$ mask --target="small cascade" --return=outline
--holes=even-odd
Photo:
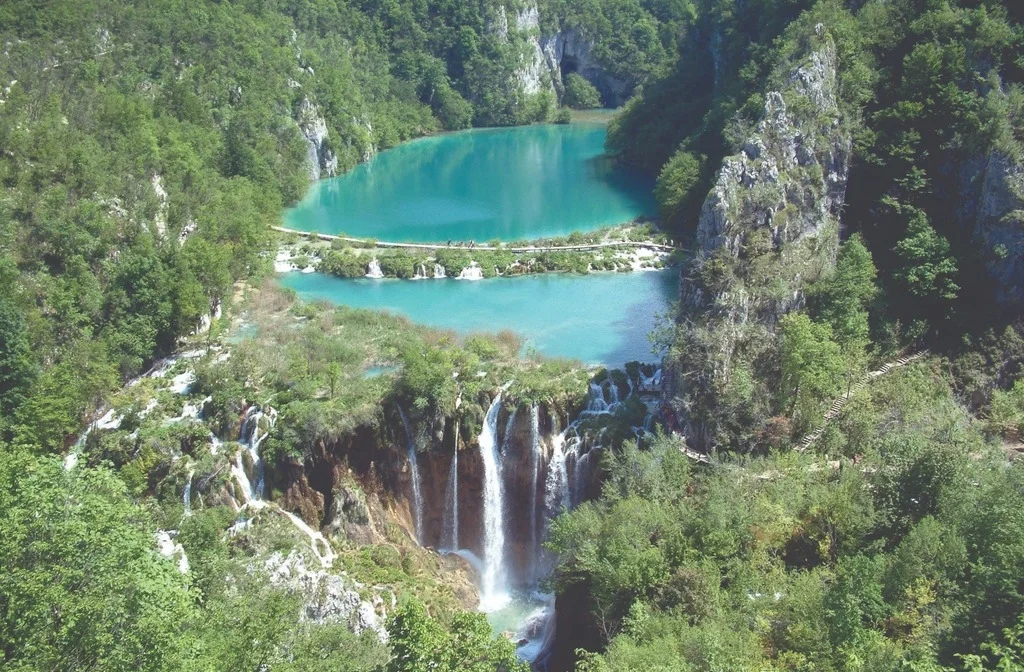
[[[421,263],[415,265],[415,273],[411,279],[416,280],[427,279],[429,276],[425,264]]]
[[[446,276],[446,272],[445,268],[441,265],[435,263],[434,268],[434,273],[433,277],[436,279],[444,279]]]
[[[191,497],[192,485],[194,473],[194,469],[190,468],[187,474],[186,482],[183,493],[184,514],[187,516],[192,516]]]
[[[454,551],[459,548],[459,520],[458,497],[458,452],[457,447],[453,452],[445,497],[446,503],[442,533],[442,543],[447,544],[447,549]]]
[[[382,271],[378,260],[375,258],[368,263],[368,270],[365,277],[375,279],[381,279],[385,277]]]
[[[264,469],[264,463],[259,453],[259,447],[268,436],[276,420],[276,412],[273,408],[263,411],[258,404],[252,404],[246,411],[242,424],[238,441],[249,454],[252,464],[252,480],[245,470],[242,450],[238,451],[231,472],[241,487],[244,503],[262,502],[265,494]],[[267,430],[261,433],[261,423],[264,419],[267,424]]]
[[[484,276],[483,275],[482,269],[476,261],[471,261],[469,266],[462,269],[459,274],[458,279],[467,280],[482,280]]]
[[[535,404],[530,408],[531,422],[531,466],[530,517],[529,521],[531,537],[531,550],[533,561],[534,573],[536,572],[539,556],[537,507],[539,476],[542,460],[539,421],[539,407]]]
[[[421,483],[415,439],[409,421],[403,409],[399,406],[399,412],[407,438],[407,451],[411,474],[411,481],[413,510],[417,542],[422,545],[423,513],[423,502],[421,488]]]
[[[504,549],[505,543],[504,522],[504,496],[497,442],[497,423],[501,397],[500,392],[495,398],[487,412],[483,429],[478,440],[484,471],[484,530],[483,557],[484,569],[481,579],[481,611],[495,611],[504,607],[510,599],[505,586]]]

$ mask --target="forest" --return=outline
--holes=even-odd
[[[396,540],[341,548],[345,570],[365,581],[398,586],[384,644],[374,633],[295,619],[303,600],[252,569],[251,558],[295,543],[286,525],[229,537],[236,513],[220,503],[184,516],[171,455],[218,470],[201,423],[161,424],[134,395],[146,390],[186,417],[165,392],[123,386],[187,344],[198,349],[219,342],[229,322],[217,318],[254,289],[302,329],[276,326],[260,347],[241,345],[229,364],[201,360],[197,393],[210,396],[210,424],[231,425],[255,391],[274,396],[282,417],[265,445],[270,467],[286,469],[319,442],[365,424],[380,428],[382,403],[396,394],[419,412],[457,420],[465,437],[480,432],[485,406],[450,406],[458,378],[475,396],[514,373],[521,398],[575,409],[588,386],[572,363],[517,356],[523,345],[509,334],[461,340],[379,316],[300,304],[268,285],[281,210],[301,198],[311,180],[306,128],[322,123],[320,152],[339,173],[411,138],[459,129],[567,120],[566,109],[610,105],[619,85],[626,101],[609,125],[607,149],[616,159],[654,177],[662,235],[700,247],[699,223],[723,166],[758,132],[771,91],[785,91],[810,52],[835,48],[837,133],[849,140],[849,174],[828,269],[797,276],[800,301],[734,349],[726,386],[678,386],[675,409],[699,422],[711,467],[687,461],[679,434],[634,443],[619,432],[600,462],[602,486],[594,499],[554,520],[546,546],[557,560],[548,588],[579,617],[559,667],[584,672],[845,672],[974,672],[1024,669],[1024,474],[1016,458],[1024,431],[1021,206],[997,222],[1018,237],[980,236],[971,218],[989,174],[998,170],[1016,179],[1013,198],[1024,202],[1024,3],[1004,0],[540,0],[537,28],[511,29],[532,4],[487,0],[133,0],[10,0],[0,5],[0,595],[0,668],[14,670],[179,670],[524,671],[513,644],[454,598],[431,551]],[[698,255],[681,272],[695,288],[741,289],[767,303],[788,292],[783,245],[751,227],[735,260]],[[570,70],[533,92],[521,76],[535,33],[584,35],[598,79]],[[713,330],[681,308],[652,336],[679,378],[714,369]],[[120,429],[85,441],[79,466],[69,470],[64,456],[112,404],[124,415]],[[190,567],[185,574],[153,551],[153,533],[175,524]],[[360,378],[363,367],[380,358],[403,363],[394,389]],[[871,371],[914,352],[923,357],[850,393]],[[327,256],[339,275],[360,274],[340,248]],[[849,403],[824,427],[820,418],[844,392]],[[823,121],[789,97],[791,118]],[[551,259],[551,267],[580,267],[578,259]],[[402,256],[396,276],[416,269]]]

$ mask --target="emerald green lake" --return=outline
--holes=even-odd
[[[303,300],[324,300],[353,307],[388,310],[408,317],[412,321],[465,334],[478,331],[495,332],[509,328],[526,338],[527,345],[548,356],[577,358],[587,363],[620,366],[630,360],[655,361],[647,336],[658,318],[678,296],[678,273],[674,270],[582,275],[551,274],[472,281],[450,279],[417,281],[356,279],[345,280],[318,273],[288,273],[281,276],[282,284],[295,290]]]
[[[657,210],[652,194],[653,181],[615,164],[604,154],[605,126],[597,122],[464,131],[416,140],[381,153],[342,176],[319,181],[296,206],[285,213],[285,225],[300,230],[373,238],[389,241],[427,242],[513,240],[558,236],[627,222],[637,216],[653,214]]]

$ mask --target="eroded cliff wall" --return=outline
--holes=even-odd
[[[804,306],[804,286],[834,266],[839,239],[838,216],[845,194],[852,140],[837,103],[837,50],[825,26],[818,24],[802,55],[781,69],[775,80],[780,86],[766,94],[763,117],[740,151],[725,159],[702,209],[697,232],[697,255],[694,263],[683,269],[680,318],[684,334],[679,350],[677,374],[688,438],[693,445],[705,448],[745,442],[757,429],[758,419],[768,417],[777,360],[776,326],[783,315]]]

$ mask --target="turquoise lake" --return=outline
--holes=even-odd
[[[655,361],[648,336],[660,316],[678,296],[678,272],[673,270],[581,275],[553,274],[469,281],[451,279],[414,281],[402,280],[341,279],[318,273],[288,273],[281,276],[282,284],[295,290],[303,300],[325,300],[354,307],[388,310],[425,325],[454,330],[461,334],[481,331],[496,332],[508,328],[525,337],[528,346],[548,356],[576,358],[590,364],[620,366],[630,360]]]
[[[604,155],[605,126],[597,122],[464,131],[416,140],[381,153],[342,176],[323,180],[313,186],[302,201],[285,213],[285,226],[301,230],[407,242],[507,241],[556,236],[623,223],[656,212],[652,180],[617,165]]]

